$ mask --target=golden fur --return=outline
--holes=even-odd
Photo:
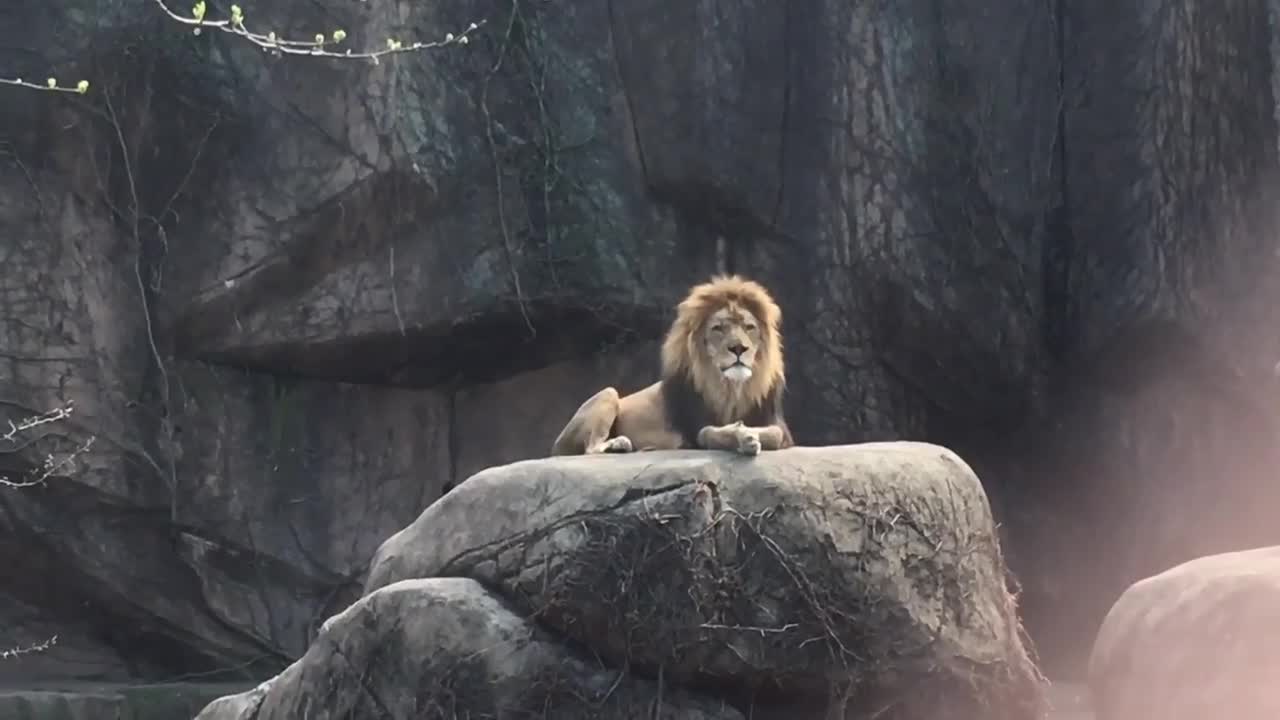
[[[693,287],[677,307],[676,317],[664,340],[661,352],[661,380],[625,397],[609,386],[582,404],[553,443],[552,455],[585,454],[694,447],[731,450],[750,455],[793,445],[782,411],[785,372],[781,326],[781,310],[764,286],[739,276],[715,276],[708,282]]]
[[[666,378],[686,373],[691,377],[694,389],[707,403],[719,422],[726,423],[742,417],[751,406],[760,402],[778,385],[785,382],[781,329],[781,311],[764,286],[737,276],[715,277],[710,282],[695,286],[677,308],[677,315],[662,345],[662,376]],[[758,346],[751,377],[743,383],[729,383],[723,378],[703,341],[702,331],[713,314],[724,309],[732,313],[736,308],[746,309],[760,323],[761,341]]]

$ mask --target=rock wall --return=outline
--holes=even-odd
[[[319,622],[351,599],[372,549],[452,484],[485,466],[541,454],[571,409],[604,382],[639,388],[653,368],[653,342],[683,288],[721,267],[765,280],[784,304],[795,432],[804,445],[906,437],[955,447],[984,477],[1005,531],[1031,629],[1055,669],[1078,671],[1080,647],[1127,582],[1194,554],[1277,539],[1265,508],[1275,456],[1274,334],[1276,134],[1272,16],[1265,0],[970,4],[944,0],[885,3],[633,0],[571,5],[514,0],[321,2],[297,9],[245,3],[249,26],[297,38],[344,28],[352,47],[381,46],[387,37],[430,39],[484,21],[469,43],[373,63],[275,56],[218,31],[192,35],[149,3],[16,1],[0,9],[0,75],[91,81],[84,97],[2,88],[0,142],[0,412],[14,420],[74,402],[74,417],[0,448],[0,471],[16,477],[95,436],[94,448],[45,486],[0,494],[0,644],[37,643],[56,627],[60,644],[23,664],[23,673],[112,678],[282,666],[301,652]]]

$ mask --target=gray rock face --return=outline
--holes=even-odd
[[[617,101],[612,48],[597,39],[610,22],[605,5],[564,12],[464,3],[408,11],[391,2],[328,3],[325,16],[310,19],[347,28],[353,43],[381,45],[387,36],[424,41],[462,30],[478,19],[489,23],[471,44],[379,63],[310,63],[306,67],[264,62],[259,51],[234,42],[211,45],[209,69],[239,92],[283,92],[276,106],[246,107],[236,124],[247,130],[224,148],[234,158],[213,224],[192,231],[213,241],[173,259],[170,277],[180,298],[171,326],[180,352],[207,359],[337,380],[426,386],[460,377],[490,379],[541,366],[555,345],[577,338],[593,350],[610,324],[658,310],[676,281],[665,265],[678,249],[665,215],[643,200],[634,162],[626,153],[625,117],[611,109]],[[311,37],[306,18],[265,7],[255,21]],[[561,70],[538,77],[540,59],[564,64]],[[306,73],[307,87],[283,89],[295,72]],[[512,27],[518,11],[527,13],[519,27]],[[315,127],[299,132],[302,117]],[[570,318],[583,328],[565,329]],[[277,111],[291,105],[296,116]]]
[[[905,442],[794,449],[744,459],[727,453],[685,451],[527,461],[481,471],[428,508],[415,522],[386,541],[375,555],[361,602],[327,621],[305,657],[259,691],[209,707],[202,720],[263,720],[316,710],[340,717],[382,697],[390,717],[415,717],[447,694],[459,704],[447,712],[479,714],[543,701],[541,672],[573,646],[612,670],[573,670],[575,692],[594,697],[624,676],[635,694],[652,699],[652,682],[703,693],[754,717],[852,717],[878,708],[884,718],[1032,719],[1045,712],[1044,687],[1023,646],[987,499],[975,474],[956,454],[936,445]],[[477,658],[462,687],[450,695],[442,679],[460,658]],[[363,694],[349,686],[352,676],[378,684]],[[630,700],[598,717],[630,717]],[[466,688],[492,686],[491,695],[468,696]]]
[[[378,543],[409,522],[451,483],[484,466],[544,453],[557,430],[540,422],[544,414],[568,415],[595,381],[626,383],[624,364],[580,355],[652,325],[680,278],[666,270],[678,239],[666,214],[643,200],[614,103],[612,53],[596,36],[608,24],[602,7],[544,19],[549,33],[507,38],[509,17],[488,17],[487,34],[468,45],[379,64],[281,61],[216,32],[193,38],[149,6],[21,2],[0,9],[5,27],[28,27],[32,47],[52,48],[100,67],[84,110],[48,95],[19,93],[0,110],[6,154],[0,164],[0,353],[0,420],[17,419],[74,402],[75,421],[45,428],[35,444],[0,443],[0,472],[21,472],[93,435],[95,448],[48,487],[0,495],[0,615],[24,620],[0,628],[0,646],[24,646],[58,633],[65,644],[23,666],[22,675],[118,678],[228,668],[281,667],[306,649],[319,621],[358,596],[357,580]],[[484,19],[492,7],[415,8],[407,17],[395,2],[337,3],[310,16],[246,6],[249,24],[303,37],[342,26],[353,44],[379,45],[387,35],[428,40]],[[565,58],[570,66],[536,91],[557,99],[536,119],[532,69],[513,59],[493,74],[499,50]],[[50,59],[0,49],[2,74],[44,78]],[[523,401],[529,410],[506,414],[481,447],[469,440],[478,415]],[[108,97],[119,127],[93,124]],[[84,151],[88,146],[112,153],[113,164]]]
[[[1277,630],[1280,626],[1280,545],[1197,558],[1135,583],[1116,602],[1097,634],[1090,663],[1089,679],[1098,720],[1127,720],[1138,717],[1158,717],[1173,720],[1258,720],[1280,717],[1280,648],[1277,644]]]

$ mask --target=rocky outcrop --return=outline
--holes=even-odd
[[[327,621],[305,657],[254,694],[225,699],[207,709],[201,720],[262,720],[295,716],[306,706],[341,718],[380,698],[389,717],[417,717],[451,701],[449,712],[484,716],[495,708],[553,707],[555,717],[576,717],[620,687],[616,703],[595,717],[632,717],[645,704],[661,703],[665,687],[673,707],[701,708],[704,717],[845,717],[875,711],[895,719],[1018,720],[1040,718],[1046,707],[1041,679],[1024,646],[987,498],[976,475],[955,453],[924,443],[875,443],[823,448],[795,448],[748,458],[699,450],[527,461],[488,469],[469,478],[382,545],[373,561],[362,601]],[[361,691],[353,683],[370,678],[378,685]],[[551,681],[542,676],[556,666],[564,676]]]
[[[1090,663],[1089,680],[1098,720],[1128,720],[1139,717],[1158,717],[1170,720],[1209,720],[1220,718],[1251,720],[1280,717],[1280,689],[1275,682],[1280,672],[1280,648],[1276,643],[1276,628],[1280,626],[1280,546],[1268,547],[1197,558],[1135,583],[1116,601],[1097,634]]]
[[[636,387],[653,372],[650,343],[683,288],[722,266],[763,279],[784,304],[793,428],[806,444],[923,437],[959,449],[981,470],[1000,515],[1033,629],[1047,650],[1083,644],[1113,596],[1136,578],[1195,554],[1280,541],[1267,509],[1280,426],[1264,380],[1280,350],[1268,328],[1278,292],[1270,191],[1277,164],[1271,3],[1253,0],[1210,6],[1179,0],[1154,13],[1146,2],[1043,3],[912,0],[891,3],[634,0],[581,4],[459,0],[435,3],[314,1],[304,9],[244,1],[249,27],[301,39],[343,28],[353,49],[437,37],[483,22],[467,44],[370,63],[271,55],[232,36],[173,24],[153,2],[12,0],[1,4],[0,77],[90,79],[84,97],[3,87],[0,129],[0,423],[75,402],[74,420],[43,430],[37,443],[0,444],[0,473],[23,473],[94,435],[95,447],[47,488],[0,495],[0,648],[61,639],[51,652],[24,661],[22,674],[123,679],[220,670],[275,673],[310,646],[318,621],[355,599],[370,552],[453,484],[486,466],[540,456],[575,405],[604,384]],[[1143,330],[1166,321],[1185,329],[1170,343],[1148,344]],[[1206,507],[1200,535],[1182,533],[1187,509]]]

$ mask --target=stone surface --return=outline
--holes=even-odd
[[[641,389],[654,381],[658,373],[658,348],[656,343],[638,343],[631,346],[600,354],[587,361],[559,363],[543,369],[520,374],[496,383],[475,385],[458,391],[455,397],[456,462],[453,475],[455,484],[491,466],[546,456],[562,427],[584,401],[604,386],[613,386],[624,393]]]
[[[176,507],[182,528],[173,550],[199,581],[199,591],[220,621],[296,658],[305,649],[319,621],[351,602],[370,555],[380,542],[440,495],[451,470],[448,399],[438,392],[252,376],[212,366],[184,367],[182,437],[187,450],[179,467],[183,496]]]
[[[365,585],[366,593],[412,578],[466,576],[496,590],[568,642],[588,648],[612,667],[632,667],[648,677],[659,667],[672,686],[711,687],[744,712],[758,704],[777,712],[868,712],[874,705],[893,718],[1038,718],[1044,707],[1043,688],[1024,648],[987,499],[977,476],[955,453],[936,445],[903,442],[791,449],[750,458],[702,451],[673,451],[526,461],[482,471],[461,484],[379,548]]]
[[[203,710],[207,717],[240,719],[250,717],[271,684],[267,683],[247,688],[242,684],[204,684],[188,682],[167,685],[159,688],[140,688],[123,685],[90,684],[86,686],[62,685],[56,688],[16,690],[0,690],[0,717],[15,720],[190,720]],[[1047,720],[1093,720],[1082,694],[1087,694],[1087,688],[1066,684],[1055,684],[1048,692],[1054,708]],[[166,702],[145,704],[131,700],[140,696],[158,696],[167,698]],[[788,720],[789,716],[783,715],[775,720]]]
[[[378,589],[329,620],[309,650],[283,673],[251,691],[213,701],[195,720],[321,720],[371,717],[396,718],[507,718],[528,717],[689,720],[743,720],[743,715],[719,702],[599,666],[592,658],[571,652],[471,579],[442,578],[404,581]]]
[[[189,720],[216,697],[242,689],[236,685],[182,682],[155,686],[127,686],[103,684],[66,683],[32,689],[16,690],[0,687],[0,716],[8,720]]]
[[[538,367],[569,344],[593,350],[608,325],[658,310],[675,277],[663,265],[678,249],[664,212],[643,201],[624,143],[625,117],[614,112],[613,56],[609,44],[592,40],[609,21],[604,5],[557,12],[536,5],[525,10],[526,30],[508,30],[518,8],[459,3],[426,8],[386,2],[329,4],[324,15],[309,17],[262,7],[257,21],[312,37],[307,22],[336,23],[349,31],[352,42],[380,45],[389,33],[424,40],[460,30],[478,19],[489,23],[474,43],[378,63],[270,63],[245,44],[210,43],[208,72],[229,84],[228,91],[278,95],[274,102],[247,106],[210,141],[230,155],[219,211],[191,233],[208,241],[172,259],[169,271],[175,297],[174,332],[182,352],[209,359],[339,380],[427,384],[455,378],[491,379]],[[562,59],[566,66],[532,84],[537,72],[517,55]]]
[[[1127,720],[1138,717],[1158,717],[1173,720],[1210,720],[1216,718],[1251,720],[1280,717],[1280,646],[1277,641],[1280,624],[1280,545],[1197,558],[1135,583],[1116,601],[1097,634],[1090,663],[1089,678],[1098,720]]]

